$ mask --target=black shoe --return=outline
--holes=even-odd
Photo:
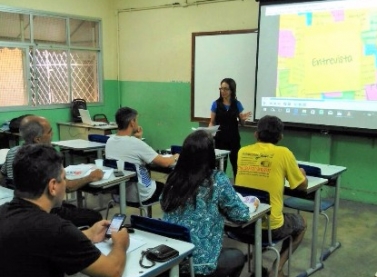
[[[262,277],[268,277],[269,276],[268,271],[269,270],[265,267],[262,267]],[[255,277],[254,271],[250,276],[251,277]]]

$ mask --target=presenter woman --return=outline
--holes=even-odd
[[[215,147],[218,149],[230,150],[229,158],[232,165],[234,179],[236,178],[237,170],[237,158],[240,147],[240,136],[238,128],[239,123],[243,124],[246,119],[251,115],[251,112],[243,113],[243,107],[240,101],[237,100],[236,93],[236,82],[230,78],[226,78],[221,81],[219,91],[220,91],[220,95],[218,99],[212,103],[209,126],[220,125],[219,129],[215,137]],[[227,159],[224,160],[224,171],[226,171],[227,163]]]

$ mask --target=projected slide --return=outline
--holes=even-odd
[[[377,0],[337,0],[305,1],[283,0],[278,2],[265,0],[260,3],[260,16],[258,38],[258,47],[256,81],[255,119],[258,119],[267,114],[275,114],[287,123],[373,130],[377,132]]]
[[[291,15],[281,15],[280,20],[278,59],[278,85],[276,91],[276,96],[283,97],[346,99],[359,100],[377,100],[377,94],[376,83],[377,79],[376,70],[376,59],[377,49],[376,45],[377,23],[375,12],[368,9],[361,9],[356,11],[341,10]],[[327,80],[321,83],[317,80]]]

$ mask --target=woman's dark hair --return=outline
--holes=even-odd
[[[61,175],[63,169],[62,164],[62,156],[51,146],[40,144],[25,144],[24,146],[20,147],[15,156],[13,163],[13,170],[15,190],[15,196],[32,199],[37,199],[42,195],[51,179],[55,179],[59,182],[62,182]]]
[[[236,82],[231,78],[225,78],[219,83],[221,84],[225,82],[226,83],[229,85],[229,88],[231,92],[230,97],[231,100],[235,100],[237,99],[236,92]],[[222,100],[221,93],[220,91],[219,98],[216,100]]]
[[[168,178],[162,193],[161,202],[161,207],[164,212],[171,212],[182,208],[188,203],[196,206],[196,198],[200,186],[205,186],[209,188],[208,198],[212,196],[213,184],[212,174],[216,166],[216,162],[214,146],[214,142],[211,134],[203,130],[199,130],[190,134],[185,140],[177,163],[173,171]]]
[[[128,107],[123,107],[119,108],[115,115],[116,122],[118,126],[118,129],[121,130],[127,129],[127,128],[132,120],[136,118],[138,114],[136,110]]]
[[[283,122],[278,118],[278,117],[274,116],[267,115],[263,117],[258,121],[257,128],[258,140],[262,142],[269,143],[277,144],[278,142],[282,137],[284,126]]]

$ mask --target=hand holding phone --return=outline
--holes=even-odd
[[[106,239],[107,238],[110,238],[112,232],[118,232],[120,229],[126,218],[126,215],[118,213],[114,215],[108,228],[105,234]]]

